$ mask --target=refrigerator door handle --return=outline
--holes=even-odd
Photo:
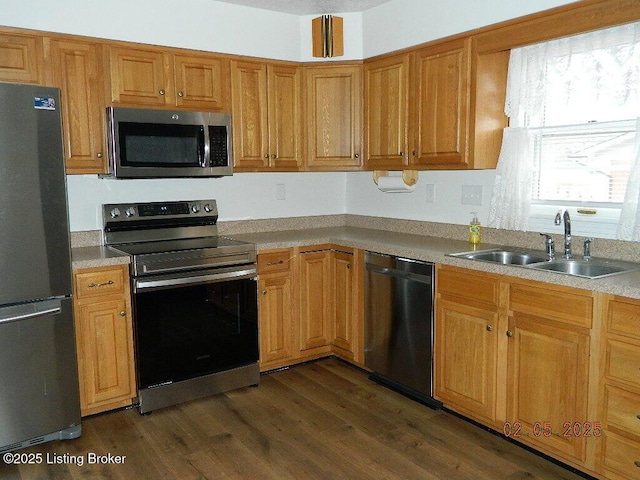
[[[57,299],[43,301],[0,308],[0,324],[1,324],[44,316],[56,315],[61,313],[61,300]]]

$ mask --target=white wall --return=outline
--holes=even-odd
[[[576,0],[531,0],[527,1],[483,0],[446,0],[391,0],[393,1],[363,12],[363,34],[364,58],[386,53],[462,32],[566,4],[574,2]]]
[[[336,214],[345,213],[346,197],[346,175],[340,172],[306,173],[237,173],[232,176],[212,179],[184,179],[126,180],[102,179],[89,175],[84,176],[74,175],[67,177],[71,231],[98,230],[102,229],[101,204],[143,201],[171,201],[213,198],[217,200],[220,221]],[[276,196],[277,184],[284,184],[285,200],[278,200]]]

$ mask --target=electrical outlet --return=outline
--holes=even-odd
[[[461,204],[466,205],[471,205],[482,206],[482,185],[463,185],[462,187]]]
[[[426,203],[435,203],[435,197],[436,189],[434,184],[427,184],[425,185],[426,189]]]
[[[279,184],[276,184],[276,200],[285,200],[286,193],[285,192],[285,184],[281,183],[277,183]]]

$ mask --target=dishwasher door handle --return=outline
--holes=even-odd
[[[382,267],[377,265],[371,264],[366,264],[366,269],[372,272],[395,277],[398,278],[405,279],[422,283],[429,285],[432,283],[431,277],[423,275],[399,270],[387,267]]]

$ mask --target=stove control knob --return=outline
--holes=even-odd
[[[119,208],[116,207],[111,209],[110,214],[111,218],[116,218],[120,216],[120,212]]]
[[[193,204],[191,207],[191,211],[195,214],[199,212],[200,210],[200,205],[198,204]]]
[[[207,203],[207,204],[204,205],[204,210],[208,213],[212,211],[212,209],[211,205]]]
[[[136,212],[134,207],[128,207],[125,211],[125,213],[127,217],[131,217],[135,215]]]

